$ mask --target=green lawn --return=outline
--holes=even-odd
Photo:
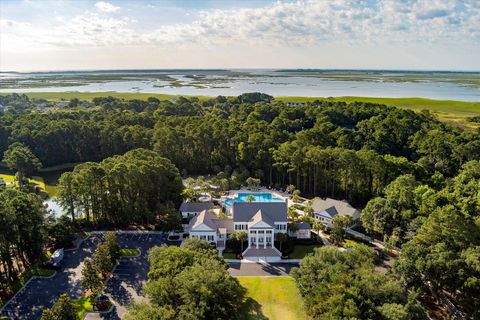
[[[419,111],[425,109],[429,110],[433,113],[438,116],[440,120],[452,124],[471,128],[480,127],[480,125],[472,123],[467,121],[465,118],[480,114],[480,102],[469,102],[449,100],[437,100],[413,97],[411,98],[387,98],[367,97],[346,96],[342,97],[327,98],[323,97],[316,98],[314,97],[277,97],[276,100],[291,102],[304,102],[318,100],[341,101],[348,103],[355,101],[357,101],[384,104],[394,106],[405,109],[410,109],[415,111]]]
[[[33,176],[28,179],[30,184],[38,185],[47,193],[49,197],[54,197],[57,193],[57,187],[58,179],[61,173],[57,172],[46,172],[42,174],[41,172],[42,176]],[[0,168],[0,178],[2,178],[8,183],[15,181],[15,174],[9,170],[4,168]]]
[[[303,307],[303,303],[298,290],[295,285],[293,278],[286,276],[275,276],[273,277],[237,277],[241,285],[247,289],[247,298],[241,312],[241,319],[259,319],[282,320],[297,320],[308,319]]]
[[[295,245],[292,253],[290,253],[289,257],[292,259],[303,259],[306,255],[311,254],[313,254],[315,248],[321,247],[321,245]]]
[[[93,296],[87,297],[83,296],[79,299],[73,301],[73,303],[77,312],[77,318],[79,319],[83,319],[83,318],[87,312],[89,312],[93,311]]]
[[[140,254],[140,252],[139,250],[135,248],[135,249],[122,248],[121,250],[120,248],[120,256],[136,256]]]
[[[223,258],[226,259],[237,259],[236,254],[232,252],[227,252],[223,251],[222,254]]]

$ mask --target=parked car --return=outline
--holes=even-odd
[[[63,260],[64,256],[64,250],[62,247],[61,249],[57,249],[52,255],[50,258],[50,260],[42,264],[43,267],[48,269],[59,270],[61,267],[60,262]]]

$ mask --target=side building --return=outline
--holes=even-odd
[[[211,202],[183,202],[180,207],[179,210],[183,219],[185,219],[197,216],[203,211],[206,210],[210,210],[214,208],[214,204]]]
[[[337,200],[329,198],[315,198],[312,204],[312,208],[314,212],[315,219],[321,222],[330,227],[332,226],[332,222],[335,216],[340,215],[348,215],[352,217],[353,225],[355,225],[359,222],[360,214],[359,210],[353,207],[345,201]]]

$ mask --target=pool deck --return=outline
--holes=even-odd
[[[254,190],[251,188],[244,188],[237,190],[230,190],[228,196],[223,196],[220,198],[220,202],[225,206],[224,201],[228,198],[232,198],[237,197],[238,194],[245,193],[257,194],[268,193],[272,194],[275,197],[283,199],[287,199],[287,206],[289,207],[295,203],[290,199],[291,195],[287,192],[285,192],[273,189],[269,189],[265,187],[259,187]]]

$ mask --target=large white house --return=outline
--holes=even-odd
[[[321,222],[328,226],[332,226],[332,222],[334,217],[338,215],[347,215],[351,216],[354,224],[358,223],[360,214],[359,210],[356,209],[346,202],[329,198],[315,198],[312,204],[312,208],[314,212],[314,217]]]
[[[189,233],[191,237],[195,237],[216,243],[217,247],[224,247],[225,242],[232,233],[236,231],[245,231],[248,236],[248,246],[243,255],[245,256],[280,257],[281,253],[274,247],[274,241],[278,233],[287,233],[287,202],[232,202],[232,219],[221,220],[215,215],[205,210],[191,220],[189,226]]]
[[[232,220],[227,220],[221,219],[215,214],[206,210],[204,210],[198,215],[194,217],[190,220],[189,227],[191,237],[197,237],[215,244],[218,247],[224,247],[227,239],[227,235],[233,232],[233,225]]]

